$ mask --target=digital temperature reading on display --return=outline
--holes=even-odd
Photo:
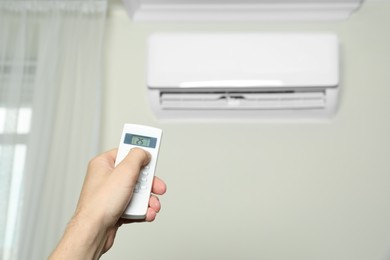
[[[155,148],[156,146],[157,139],[155,138],[144,136],[130,134],[126,134],[125,136],[124,143],[127,144],[139,146],[144,147]]]

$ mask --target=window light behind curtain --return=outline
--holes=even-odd
[[[12,0],[8,1],[0,0],[0,239],[0,259],[45,259],[57,243],[75,208],[89,159],[97,153],[98,149],[102,63],[102,46],[107,5],[106,0],[63,0],[59,1],[49,0]]]

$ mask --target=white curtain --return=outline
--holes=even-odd
[[[45,259],[57,243],[75,207],[89,159],[97,153],[98,149],[101,97],[103,38],[107,5],[106,0],[66,0],[56,1],[52,0],[8,1],[0,0],[0,239],[0,259]]]

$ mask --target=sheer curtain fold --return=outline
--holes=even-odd
[[[56,244],[74,210],[89,159],[96,154],[98,150],[101,98],[103,40],[107,5],[106,0],[96,0],[74,1],[69,0],[55,1],[0,1],[0,169],[1,193],[0,210],[8,212],[0,218],[0,259],[45,259]],[[23,156],[18,158],[17,147],[20,143],[25,147]],[[29,109],[31,118],[22,117],[21,110],[25,108]],[[26,119],[31,122],[22,132],[18,130]],[[15,172],[16,167],[20,173]]]

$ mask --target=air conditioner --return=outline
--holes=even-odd
[[[159,119],[181,120],[186,119],[212,119],[321,120],[330,118],[336,113],[339,94],[339,42],[336,35],[329,33],[312,33],[308,34],[288,33],[271,33],[267,34],[253,33],[213,33],[157,33],[150,36],[148,41],[147,70],[147,87],[152,110]]]
[[[209,0],[205,1],[197,0],[123,0],[127,11],[132,20],[137,21],[236,21],[324,21],[345,20],[362,5],[363,0],[257,0]]]

